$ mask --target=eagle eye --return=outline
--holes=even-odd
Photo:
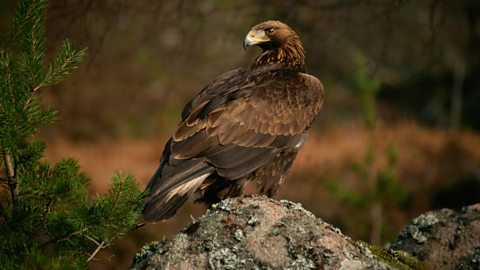
[[[274,28],[269,28],[265,30],[265,33],[269,35],[273,34],[275,30]]]

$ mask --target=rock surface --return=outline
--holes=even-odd
[[[427,269],[455,269],[464,270],[469,269],[476,270],[480,269],[480,204],[476,204],[471,206],[465,207],[458,211],[446,209],[428,212],[418,217],[400,233],[396,240],[392,243],[391,248],[408,252],[424,263]]]
[[[395,269],[373,255],[366,244],[354,241],[341,233],[338,229],[317,218],[299,205],[284,200],[279,201],[263,197],[241,197],[223,201],[213,206],[203,217],[194,221],[181,232],[169,240],[151,243],[140,250],[135,257],[132,269]]]

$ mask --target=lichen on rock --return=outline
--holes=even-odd
[[[391,245],[391,249],[406,251],[424,263],[427,269],[480,269],[480,204],[465,207],[458,211],[446,209],[428,212],[413,220],[411,224],[404,228],[397,238]]]
[[[183,231],[167,241],[156,242],[141,249],[135,258],[132,269],[328,269],[394,269],[373,255],[366,245],[359,244],[343,234],[336,228],[316,217],[300,205],[283,200],[279,201],[264,197],[253,196],[227,199],[215,205],[203,216],[197,220],[192,221]]]

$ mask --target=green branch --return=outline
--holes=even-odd
[[[52,165],[42,159],[45,147],[43,143],[31,142],[32,136],[36,134],[41,126],[53,122],[55,118],[55,111],[44,106],[38,96],[38,90],[43,87],[59,83],[77,67],[86,54],[86,49],[79,50],[68,40],[63,41],[57,54],[51,63],[45,63],[45,40],[44,21],[46,4],[44,0],[22,0],[19,4],[10,30],[7,35],[1,38],[0,65],[0,145],[1,165],[2,185],[6,183],[11,194],[6,197],[0,188],[0,264],[3,269],[24,269],[81,268],[86,268],[88,261],[92,260],[101,249],[110,245],[121,235],[134,228],[140,215],[140,207],[143,202],[143,195],[133,177],[114,174],[112,186],[108,194],[104,196],[97,196],[89,204],[88,191],[88,179],[81,171],[75,160],[66,159]]]

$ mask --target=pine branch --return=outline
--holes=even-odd
[[[42,87],[59,83],[63,78],[71,73],[77,67],[79,63],[86,55],[86,49],[79,50],[75,50],[73,43],[69,40],[65,40],[62,45],[60,51],[57,56],[53,63],[48,68],[45,76],[43,80],[40,84],[33,88],[33,92],[37,91],[38,89]]]
[[[143,200],[144,195],[131,175],[128,175],[124,177],[118,173],[114,173],[112,186],[110,188],[107,195],[103,197],[96,197],[93,203],[92,211],[97,212],[100,223],[107,224],[107,227],[103,228],[104,231],[98,231],[99,235],[109,235],[125,232],[136,225]],[[122,216],[121,213],[129,213],[130,215]]]
[[[9,100],[14,100],[14,83],[13,74],[15,74],[14,66],[12,68],[12,63],[11,56],[5,51],[0,51],[0,74],[2,74],[3,79],[0,80],[1,88],[0,87],[1,101],[2,105],[0,108],[0,113],[5,114],[6,107]]]
[[[83,233],[89,230],[89,228],[83,228],[83,229],[71,232],[69,232],[63,235],[52,238],[45,242],[40,245],[41,248],[45,248],[47,246],[51,244],[57,244],[62,241],[66,240],[76,235],[80,235],[85,236]]]
[[[3,155],[5,168],[7,180],[7,184],[10,192],[12,203],[12,204],[15,203],[16,195],[16,183],[17,185],[15,178],[16,172],[15,172],[13,163],[11,155],[5,151],[4,151]]]
[[[41,0],[21,0],[17,6],[10,30],[7,33],[1,40],[3,44],[4,50],[8,50],[13,48],[20,43],[24,42],[26,40],[21,36],[27,36],[31,31],[32,26],[39,22],[39,17],[43,16],[45,8],[45,1]]]
[[[84,237],[86,237],[97,245],[97,247],[93,253],[91,254],[87,260],[87,262],[91,261],[101,249],[107,247],[106,243],[107,242],[103,241],[100,243],[99,243],[94,239],[87,235]]]
[[[30,142],[31,138],[42,125],[53,122],[55,118],[55,110],[43,107],[37,93],[40,88],[61,82],[69,74],[75,69],[86,54],[86,49],[79,50],[68,40],[64,41],[52,63],[45,63],[45,0],[20,0],[10,31],[0,41],[6,43],[0,45],[0,153],[1,184],[5,193],[10,192],[10,196],[2,196],[0,202],[0,262],[1,269],[27,269],[38,268],[49,269],[54,265],[73,265],[87,267],[87,261],[92,260],[101,249],[111,245],[119,236],[136,226],[144,196],[132,176],[123,177],[118,174],[114,175],[112,185],[108,195],[98,196],[89,205],[88,194],[88,179],[81,171],[74,159],[66,159],[52,165],[42,160],[45,145],[38,142]]]

